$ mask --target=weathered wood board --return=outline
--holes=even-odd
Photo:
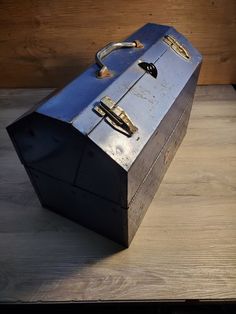
[[[20,301],[24,302],[43,301],[72,301],[139,300],[236,299],[236,111],[236,91],[230,86],[198,87],[187,134],[172,163],[129,249],[123,249],[118,245],[48,210],[41,207],[23,168],[18,159],[4,127],[37,101],[49,93],[50,89],[0,90],[0,283],[0,301]]]
[[[179,0],[169,0],[165,1],[157,0],[137,0],[127,1],[123,0],[105,1],[82,0],[78,1],[74,0],[47,1],[29,0],[22,1],[10,0],[0,0],[0,87],[55,87],[63,85],[83,70],[90,64],[94,62],[94,55],[96,51],[111,41],[119,41],[125,38],[144,24],[149,22],[174,26],[180,32],[187,36],[192,43],[203,55],[204,59],[199,84],[227,84],[236,83],[236,42],[235,38],[236,20],[236,0],[197,1]]]

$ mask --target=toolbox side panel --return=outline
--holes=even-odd
[[[158,153],[160,148],[164,145],[173,130],[174,127],[182,114],[187,107],[191,107],[192,105],[195,90],[200,68],[199,66],[185,86],[163,119],[158,126],[158,127],[133,164],[130,169],[128,173],[128,187],[127,206],[136,192],[150,168]]]
[[[190,104],[186,109],[182,115],[175,128],[156,160],[150,169],[148,173],[131,202],[128,211],[128,245],[130,244],[154,196],[174,156],[185,135],[189,119],[192,106]]]

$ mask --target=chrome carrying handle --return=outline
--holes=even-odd
[[[125,48],[142,48],[144,47],[142,43],[138,40],[136,40],[132,42],[124,42],[110,43],[104,47],[96,53],[95,58],[97,65],[101,67],[101,68],[97,73],[97,77],[99,78],[103,78],[112,76],[112,73],[103,62],[102,60],[109,54],[113,51],[118,49]]]

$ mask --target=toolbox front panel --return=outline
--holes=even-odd
[[[128,230],[127,221],[127,210],[122,209],[121,207],[114,203],[92,194],[79,188],[46,175],[33,169],[27,168],[27,171],[30,177],[36,192],[39,196],[42,205],[66,217],[78,222],[82,225],[91,229],[125,246],[127,245],[127,234]]]
[[[37,113],[38,112],[34,112],[29,115],[24,117],[8,127],[8,131],[12,139],[22,163],[26,166],[35,169],[66,182],[73,184],[76,177],[76,172],[85,147],[86,139],[76,130],[69,124],[59,121]]]
[[[100,148],[91,141],[87,141],[76,175],[76,178],[74,184],[80,188],[99,196],[103,198],[114,202],[122,206],[122,204],[126,204],[127,200],[127,172],[110,158],[110,156],[106,155]]]

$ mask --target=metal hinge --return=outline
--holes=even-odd
[[[164,35],[163,41],[169,45],[176,53],[185,59],[188,60],[190,59],[190,57],[189,53],[186,48],[181,45],[174,37],[170,35],[166,35],[165,37]]]
[[[131,120],[125,111],[114,102],[110,97],[106,96],[101,99],[101,100],[99,104],[94,107],[94,110],[101,116],[105,117],[106,121],[113,127],[117,130],[127,135],[128,136],[132,136],[138,129],[132,122]]]

